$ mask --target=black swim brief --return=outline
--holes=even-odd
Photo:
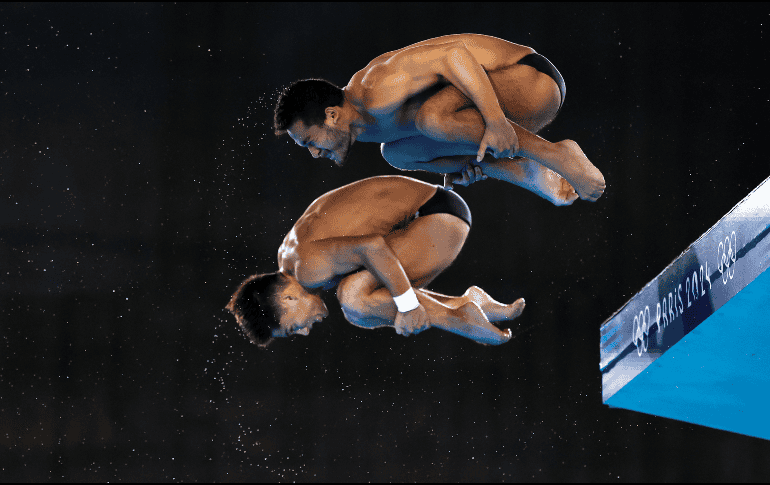
[[[563,105],[566,92],[566,85],[562,76],[553,64],[545,57],[537,53],[533,53],[525,56],[520,60],[519,59],[518,64],[530,66],[552,78],[557,83],[561,96],[561,100],[559,110],[560,111],[562,105]]]
[[[437,186],[437,190],[433,197],[420,207],[416,215],[418,217],[433,214],[451,214],[461,219],[470,226],[472,221],[471,214],[468,206],[464,200],[456,192],[446,189],[441,186]]]

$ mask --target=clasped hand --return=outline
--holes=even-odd
[[[404,336],[408,336],[419,333],[431,327],[427,312],[423,306],[419,305],[418,307],[410,311],[404,313],[398,312],[395,319],[394,326],[397,333]]]
[[[453,190],[453,184],[460,185],[466,187],[475,182],[485,180],[489,177],[483,173],[481,167],[468,163],[459,173],[449,174],[444,174],[444,188],[448,190]]]
[[[495,158],[512,158],[518,153],[519,147],[517,134],[509,122],[504,118],[500,121],[487,123],[484,135],[480,143],[477,155],[477,161],[481,162],[488,148]]]

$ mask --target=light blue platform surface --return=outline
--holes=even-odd
[[[770,269],[766,271],[656,360],[605,403],[611,406],[637,411],[770,440]]]
[[[655,415],[770,440],[770,179],[769,177],[689,247],[603,324],[600,331],[600,369],[602,376],[602,399],[607,405]]]

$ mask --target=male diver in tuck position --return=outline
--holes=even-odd
[[[600,171],[589,161],[576,142],[569,140],[551,143],[535,134],[555,119],[564,101],[566,87],[562,77],[550,61],[530,48],[493,37],[475,34],[454,34],[427,40],[377,57],[352,77],[347,85],[341,89],[325,80],[312,79],[297,81],[283,90],[275,107],[274,127],[277,134],[287,133],[299,145],[307,148],[314,157],[327,157],[342,166],[354,141],[380,142],[382,155],[392,166],[404,170],[419,170],[448,174],[444,184],[450,188],[452,182],[464,185],[489,176],[524,187],[557,205],[569,205],[578,197],[595,202],[605,191],[605,181]]]
[[[464,200],[453,191],[402,176],[378,176],[355,182],[324,194],[313,202],[295,224],[278,249],[278,272],[251,276],[239,286],[226,308],[234,314],[239,325],[253,343],[264,346],[274,338],[308,334],[312,326],[328,315],[328,310],[318,294],[322,290],[337,287],[337,296],[346,320],[362,328],[394,327],[397,333],[408,336],[432,327],[448,331],[484,344],[503,344],[512,337],[511,331],[499,329],[490,323],[511,320],[519,316],[525,307],[524,298],[509,305],[498,303],[478,287],[472,286],[461,296],[446,296],[424,288],[456,259],[468,235],[471,224],[471,214]]]

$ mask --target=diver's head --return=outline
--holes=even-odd
[[[296,334],[307,336],[313,324],[319,322],[328,315],[328,310],[319,296],[310,293],[302,287],[294,277],[280,272],[251,276],[242,283],[233,295],[226,309],[234,314],[239,325],[252,343],[265,347],[276,337],[286,337]]]
[[[279,96],[274,113],[274,130],[276,135],[287,133],[297,144],[308,149],[314,158],[322,157],[330,159],[340,166],[344,163],[354,140],[351,130],[351,107],[346,107],[343,89],[323,79],[305,79],[293,83],[285,88]]]

